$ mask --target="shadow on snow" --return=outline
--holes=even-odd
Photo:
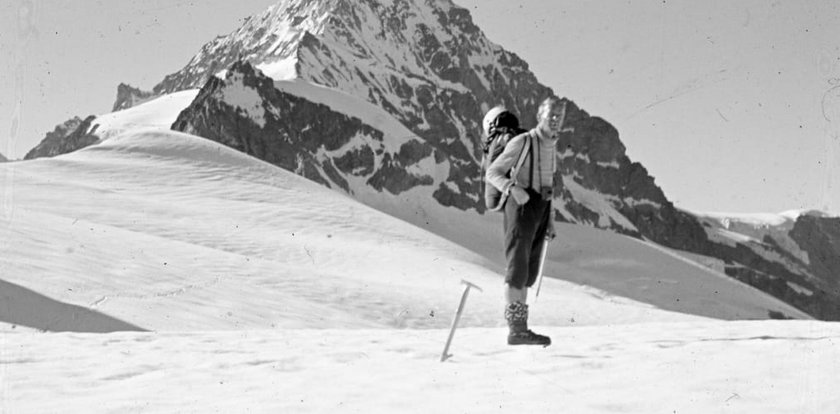
[[[80,306],[60,302],[23,287],[5,281],[0,278],[0,322],[29,327],[45,331],[60,332],[70,332],[103,333],[121,331],[146,331],[139,327],[90,309]]]

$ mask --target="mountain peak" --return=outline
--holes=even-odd
[[[412,135],[399,138],[417,138],[433,147],[439,155],[451,160],[447,179],[433,194],[442,205],[484,211],[480,196],[481,119],[487,109],[501,104],[518,115],[523,126],[534,126],[539,102],[555,94],[539,82],[522,59],[489,40],[473,22],[469,11],[448,0],[358,0],[294,0],[279,3],[248,19],[240,28],[205,45],[182,70],[167,77],[154,89],[164,91],[201,87],[210,78],[226,72],[236,62],[245,61],[278,84],[292,79],[347,94],[381,109]],[[567,124],[558,145],[567,168],[556,178],[569,184],[561,193],[569,202],[560,214],[569,220],[616,228],[636,235],[643,231],[632,223],[669,203],[643,166],[629,161],[616,129],[600,118],[592,117],[567,99],[562,99],[567,108]],[[665,225],[655,231],[668,234],[671,226]],[[624,216],[628,210],[637,211],[629,221]]]
[[[383,98],[362,85],[375,76],[415,79],[428,79],[453,90],[478,92],[481,112],[500,103],[531,116],[530,106],[525,107],[515,96],[494,96],[497,84],[517,82],[537,83],[524,61],[489,41],[473,22],[468,10],[458,7],[449,0],[395,0],[382,2],[370,0],[355,1],[339,0],[292,0],[277,3],[263,12],[248,18],[241,27],[204,45],[183,69],[167,77],[153,89],[158,94],[200,87],[209,77],[222,72],[236,60],[247,60],[275,80],[301,78],[349,92],[363,92],[374,103]],[[392,106],[399,107],[399,102],[389,102]]]

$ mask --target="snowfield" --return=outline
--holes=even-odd
[[[28,412],[269,412],[550,413],[837,413],[840,402],[837,391],[840,329],[820,322],[718,322],[662,323],[583,327],[544,327],[555,343],[547,349],[504,346],[500,328],[470,328],[459,331],[453,344],[455,356],[445,363],[437,362],[445,332],[441,330],[342,329],[310,330],[247,330],[216,332],[77,334],[13,334],[4,336],[2,410],[9,413]]]
[[[283,170],[201,138],[166,130],[166,120],[140,106],[131,111],[131,128],[115,115],[102,128],[113,132],[105,142],[57,158],[0,164],[0,412],[405,412],[746,413],[840,413],[840,324],[815,321],[781,302],[683,256],[648,243],[581,226],[559,225],[539,299],[532,298],[532,327],[553,337],[551,348],[507,347],[503,316],[499,218],[427,205],[422,218],[393,204],[382,208],[394,217]],[[472,290],[447,361],[439,360],[462,289],[461,279],[480,285],[484,292]],[[771,311],[800,320],[768,321]],[[181,105],[185,97],[155,103]]]

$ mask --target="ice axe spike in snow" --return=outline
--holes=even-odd
[[[482,293],[484,291],[478,286],[466,280],[461,279],[461,283],[465,285],[460,302],[453,320],[448,338],[441,356],[441,363],[453,355],[447,354],[453,338],[453,337],[465,305],[469,292],[471,288],[475,288]]]
[[[535,295],[535,302],[537,297],[538,298],[542,283],[543,278],[544,268],[550,238],[546,237],[543,242],[541,251],[539,268],[538,273],[538,278],[537,289]]]

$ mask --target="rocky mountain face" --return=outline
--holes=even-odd
[[[811,304],[816,301],[807,301],[814,313],[835,320],[840,318],[840,267],[840,218],[809,215],[803,215],[798,218],[789,236],[807,256],[808,261],[803,261],[815,287],[815,295],[826,299],[815,302],[819,303],[826,301],[834,305],[832,309],[829,304],[827,312],[820,309],[817,304]]]
[[[479,168],[480,121],[486,109],[502,103],[519,115],[524,125],[534,126],[538,102],[554,93],[538,82],[526,63],[517,56],[490,42],[472,21],[468,11],[445,0],[396,0],[387,4],[376,1],[326,1],[296,0],[280,3],[249,19],[241,28],[227,36],[221,36],[209,43],[181,70],[165,78],[154,90],[160,93],[201,86],[214,75],[223,73],[237,60],[244,59],[273,79],[297,78],[345,92],[382,108],[408,128],[419,141],[427,143],[453,161],[449,176],[435,191],[434,198],[446,206],[485,212],[479,193],[482,186]],[[573,181],[561,192],[567,208],[558,210],[559,217],[568,221],[587,223],[636,235],[643,234],[623,212],[628,213],[652,231],[679,242],[669,231],[670,225],[647,224],[644,218],[665,209],[662,218],[672,220],[685,219],[671,205],[642,166],[629,160],[614,128],[602,119],[590,116],[570,101],[564,100],[568,108],[566,130],[560,144],[566,151],[560,181]],[[609,195],[591,201],[590,191]]]
[[[113,106],[112,111],[116,111],[133,107],[149,100],[158,95],[151,91],[144,91],[121,82],[118,86],[117,97]]]
[[[248,62],[237,62],[229,69],[225,80],[213,77],[203,87],[192,104],[181,113],[171,128],[211,139],[291,171],[332,188],[336,188],[352,194],[350,180],[363,180],[365,185],[396,195],[419,185],[430,185],[435,181],[419,164],[433,165],[442,158],[431,145],[417,139],[391,136],[360,119],[332,110],[327,106],[275,89],[273,80],[254,69]]]
[[[2,155],[4,154],[0,154],[0,162],[6,162],[9,160],[4,156]]]
[[[805,215],[799,217],[789,235],[808,256],[810,268],[820,279],[824,281],[827,289],[832,289],[836,291],[840,288],[840,218],[824,217]]]
[[[202,88],[194,103],[180,115],[173,128],[219,141],[314,180],[357,196],[366,188],[397,195],[410,190],[427,189],[431,197],[443,206],[485,213],[481,194],[480,149],[480,122],[486,109],[502,103],[519,116],[524,127],[534,126],[538,103],[554,91],[539,83],[524,61],[488,40],[473,23],[468,11],[447,0],[396,0],[385,2],[370,0],[288,0],[248,19],[238,30],[207,43],[183,69],[166,77],[154,90],[155,95],[191,88]],[[840,320],[840,294],[835,285],[837,251],[826,247],[826,240],[836,240],[833,221],[806,219],[780,234],[756,238],[739,233],[675,208],[642,165],[630,161],[616,129],[606,121],[589,114],[565,97],[566,118],[558,145],[559,163],[554,216],[559,220],[595,226],[651,240],[668,247],[720,258],[727,274],[781,298],[819,318]],[[279,90],[280,81],[294,80],[335,92],[334,98],[319,103],[306,94]],[[375,115],[353,115],[335,106],[342,94],[381,111]],[[385,117],[395,120],[401,127],[384,127],[373,120]]]
[[[699,218],[708,234],[710,242],[703,254],[724,259],[726,274],[771,294],[821,319],[840,320],[840,225],[840,218],[832,218],[818,212],[807,212],[768,222],[748,220],[742,218],[718,217],[714,218],[703,216]]]
[[[35,147],[26,154],[24,158],[26,160],[44,157],[51,157],[72,152],[85,147],[99,142],[99,137],[95,136],[96,125],[92,129],[91,126],[96,117],[92,115],[83,120],[79,117],[75,117],[59,125],[51,132],[47,133],[44,139]]]
[[[551,94],[549,89],[539,84],[522,60],[489,42],[471,21],[468,12],[447,1],[395,1],[387,6],[375,1],[298,1],[280,2],[260,15],[252,17],[243,27],[228,36],[218,38],[203,47],[184,69],[166,78],[154,91],[165,92],[202,85],[207,79],[241,58],[248,61],[273,79],[295,77],[357,96],[384,109],[409,129],[417,138],[460,162],[453,163],[447,183],[441,183],[434,196],[441,203],[463,209],[474,208],[483,212],[483,206],[475,194],[481,189],[477,162],[479,123],[484,111],[502,101],[526,118],[534,119],[537,101]]]

